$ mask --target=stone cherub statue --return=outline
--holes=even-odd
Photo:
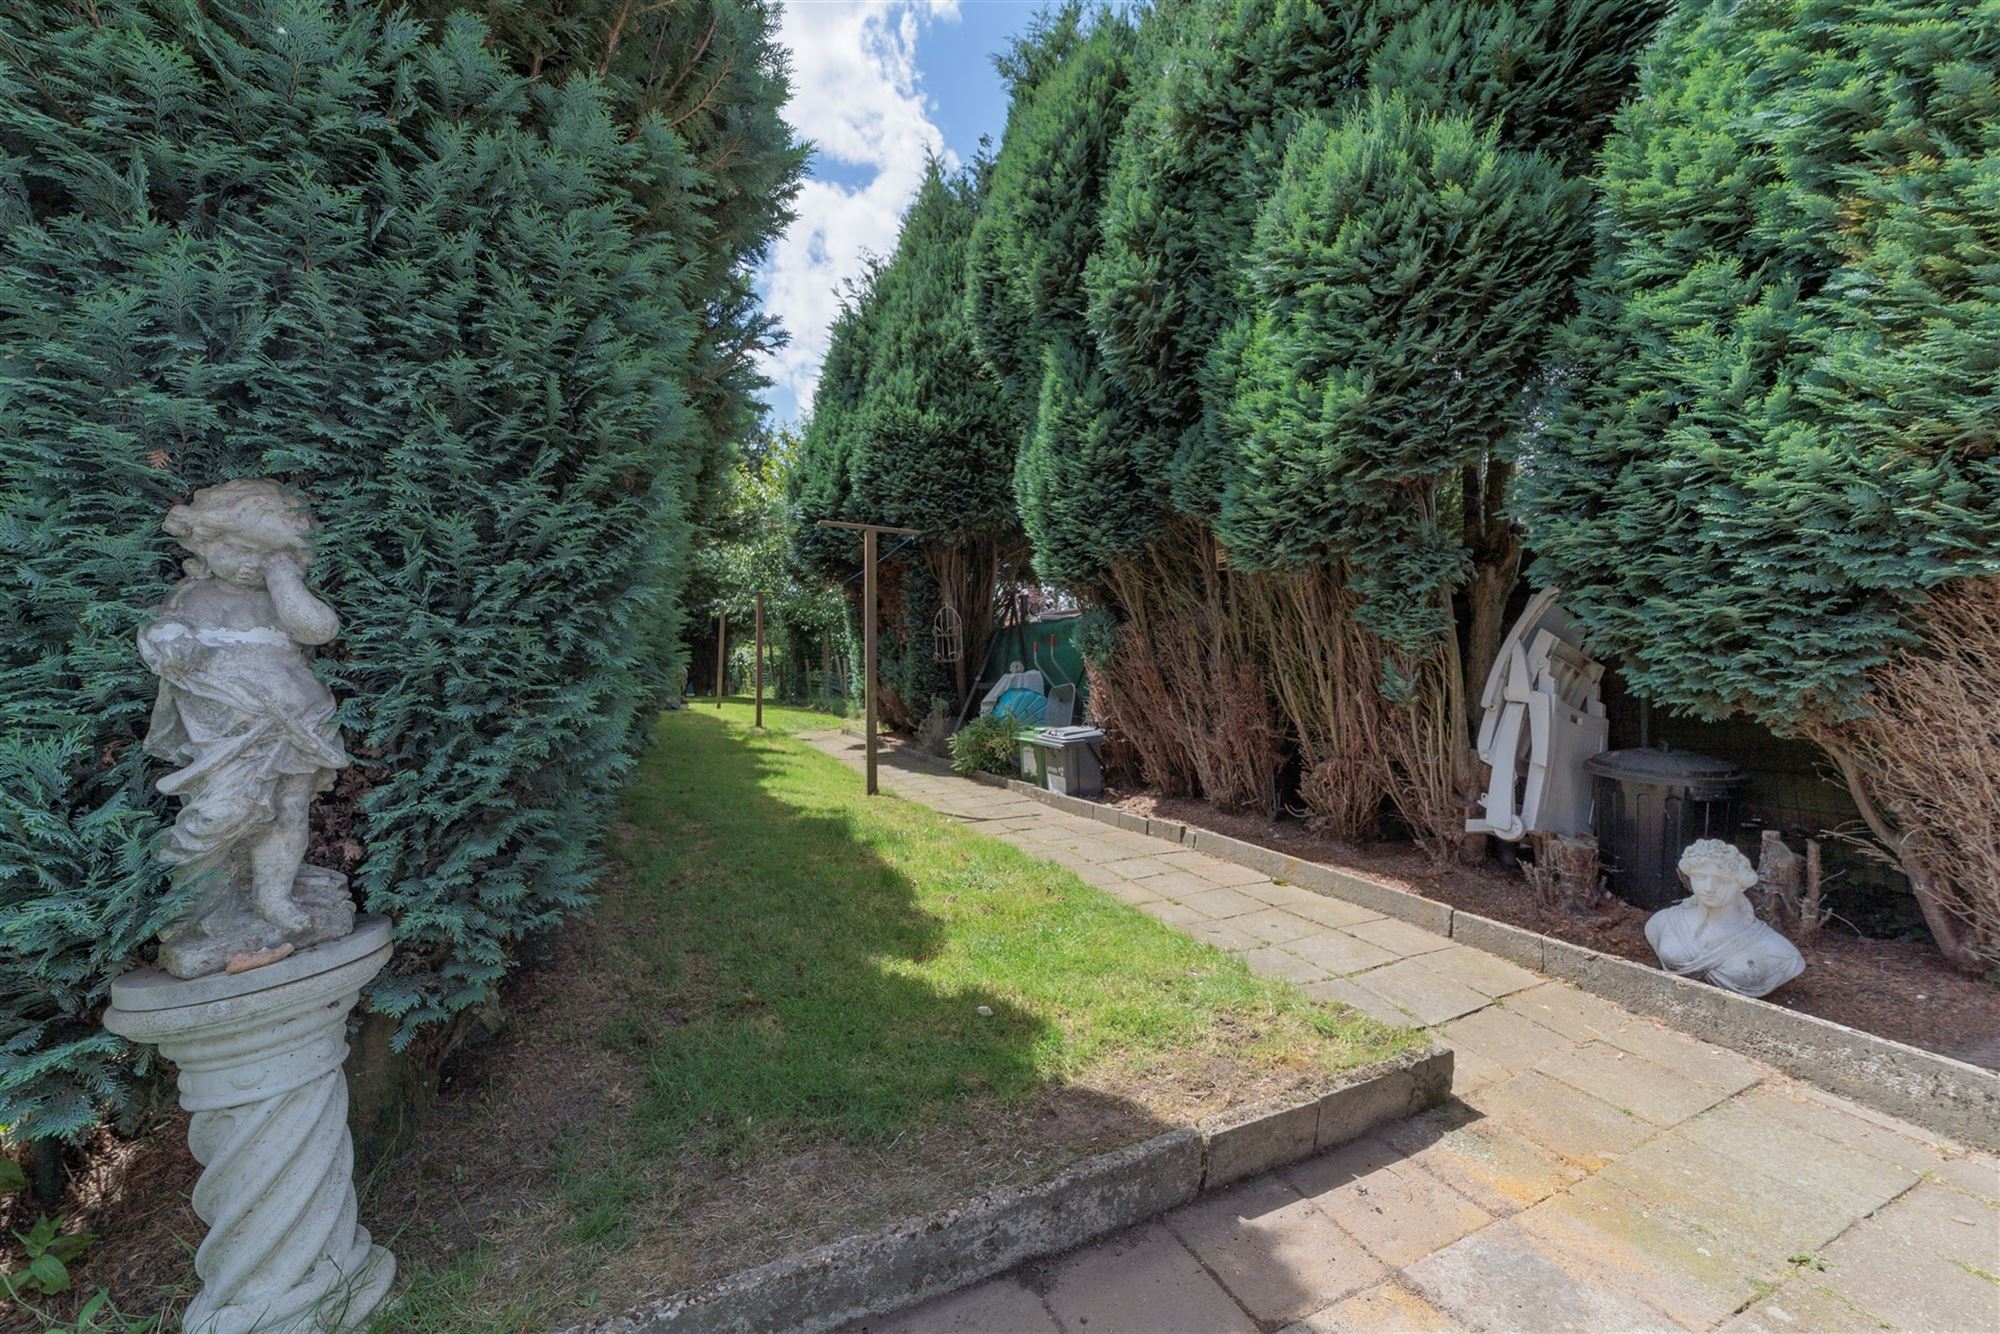
[[[1758,917],[1744,893],[1759,880],[1747,856],[1722,839],[1701,839],[1689,845],[1680,858],[1679,869],[1691,889],[1692,896],[1651,916],[1644,930],[1664,969],[1678,975],[1694,977],[1742,994],[1761,997],[1800,974],[1806,965],[1797,947]]]
[[[144,750],[179,767],[157,785],[183,802],[159,856],[173,868],[176,884],[196,891],[191,910],[160,934],[160,965],[183,979],[271,963],[309,945],[344,936],[353,930],[354,910],[344,874],[305,864],[309,804],[350,761],[332,719],[335,699],[311,669],[305,647],[330,642],[341,628],[336,613],[304,587],[312,523],[298,502],[272,480],[235,480],[196,492],[188,504],[173,506],[162,526],[194,555],[155,619],[138,634],[140,657],[161,682]]]

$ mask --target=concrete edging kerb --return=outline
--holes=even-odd
[[[610,1320],[572,1327],[566,1334],[818,1334],[854,1319],[887,1314],[968,1286],[1026,1261],[1057,1255],[1164,1213],[1206,1192],[1312,1155],[1444,1102],[1452,1084],[1453,1057],[1449,1048],[1433,1044],[1340,1076],[1329,1086],[1236,1109],[1076,1164],[1042,1185],[989,1192],[961,1206],[902,1221],[875,1233],[852,1236],[670,1296]]]
[[[1481,916],[1323,864],[1193,826],[1145,817],[1102,803],[1049,793],[1017,779],[974,774],[978,780],[1103,822],[1163,837],[1279,880],[1391,916],[1562,980],[1693,1036],[1765,1061],[1781,1071],[1974,1148],[2000,1151],[2000,1074],[1933,1052],[1718,988]]]

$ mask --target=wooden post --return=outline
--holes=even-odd
[[[719,711],[723,704],[725,672],[726,638],[727,615],[725,609],[719,612],[718,623],[717,670],[715,690],[715,706]]]
[[[877,762],[877,745],[876,646],[877,624],[876,580],[877,534],[874,527],[864,529],[863,556],[864,576],[864,714],[865,756],[865,794],[872,796],[878,793]]]
[[[827,520],[820,520],[819,527],[858,530],[863,533],[863,639],[865,791],[870,796],[878,794],[876,649],[877,619],[876,576],[878,534],[885,533],[914,537],[922,535],[918,530],[881,525]]]
[[[755,595],[755,637],[756,645],[754,674],[755,690],[755,713],[754,726],[761,731],[763,727],[764,639],[764,595],[760,592]]]

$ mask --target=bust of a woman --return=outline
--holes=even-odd
[[[1749,859],[1732,845],[1718,839],[1701,839],[1684,850],[1678,865],[1690,888],[1692,896],[1651,916],[1645,927],[1646,935],[1666,971],[1707,981],[1728,990],[1760,998],[1801,973],[1806,965],[1799,951],[1790,941],[1759,919],[1744,893],[1758,881]]]

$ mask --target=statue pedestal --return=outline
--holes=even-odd
[[[181,1104],[190,1112],[189,1146],[203,1167],[192,1201],[209,1230],[196,1252],[195,1267],[203,1286],[182,1317],[189,1334],[334,1334],[363,1327],[394,1282],[395,1259],[358,1226],[343,1061],[347,1052],[345,1023],[362,987],[382,969],[392,953],[389,921],[380,916],[360,918],[353,933],[251,971],[182,980],[149,968],[114,981],[103,1025],[115,1034],[156,1047],[177,1066]]]

